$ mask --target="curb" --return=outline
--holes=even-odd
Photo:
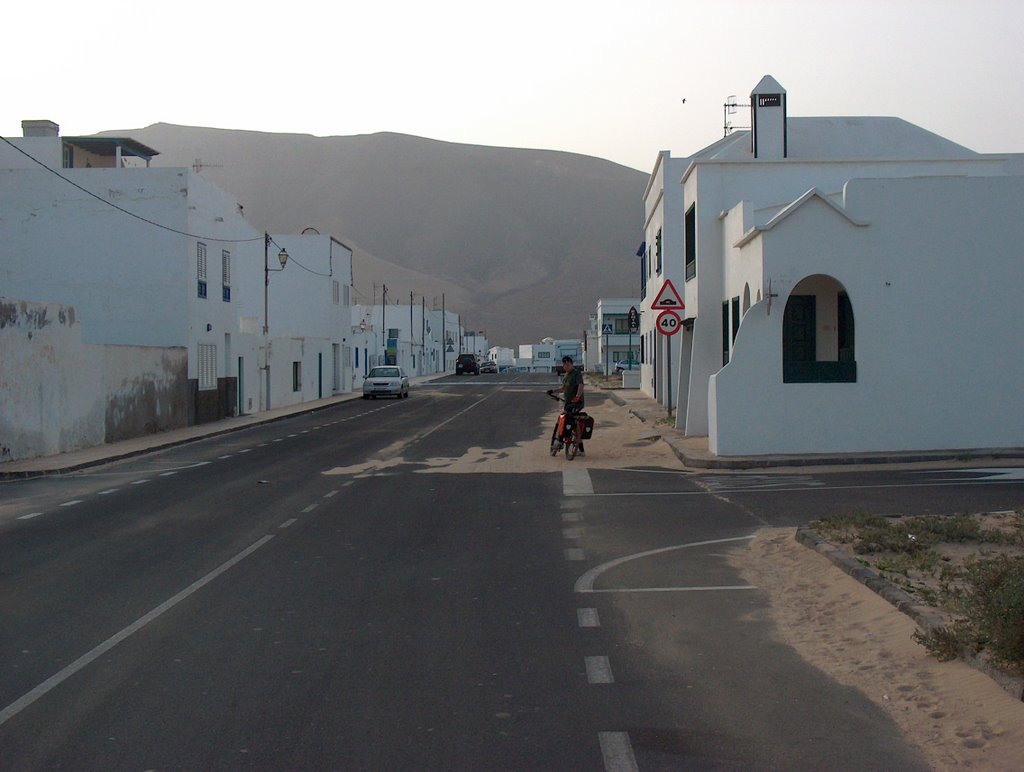
[[[928,632],[947,626],[949,622],[946,615],[932,607],[921,604],[905,591],[885,579],[874,570],[863,565],[835,546],[823,539],[808,526],[799,526],[794,537],[796,541],[826,557],[830,562],[889,602],[898,610],[910,617],[923,631]],[[1016,699],[1024,702],[1024,676],[1018,676],[995,667],[983,656],[969,655],[959,658],[965,663],[988,676]]]

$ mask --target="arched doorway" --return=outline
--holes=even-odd
[[[787,300],[783,318],[783,380],[787,383],[811,383],[856,382],[855,329],[853,309],[848,295],[842,284],[831,276],[818,274],[806,277],[797,283]]]

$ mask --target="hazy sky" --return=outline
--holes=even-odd
[[[1024,151],[1024,103],[1022,99],[1024,0],[586,0],[480,0],[291,2],[246,5],[212,0],[161,1],[120,6],[53,1],[8,4],[2,53],[4,89],[0,101],[0,136],[21,136],[21,119],[51,118],[68,135],[141,127],[157,122],[326,136],[392,131],[463,143],[565,150],[597,156],[647,171],[662,148],[685,156],[722,137],[723,101],[735,93],[742,102],[764,74],[772,74],[787,90],[790,115],[897,115],[981,152]]]

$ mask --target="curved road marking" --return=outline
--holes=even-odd
[[[601,574],[624,563],[672,551],[701,546],[749,540],[754,539],[753,535],[746,536],[696,542],[651,550],[627,556],[610,561],[591,569],[578,578],[575,584],[574,591],[580,593],[604,592],[593,588],[594,583]],[[749,586],[733,586],[735,587],[679,588],[653,588],[647,591],[677,591],[710,589],[756,589]],[[619,590],[636,592],[645,591],[646,590]]]

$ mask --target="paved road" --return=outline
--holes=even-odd
[[[557,459],[546,474],[424,474],[435,459],[459,457],[475,445],[498,449],[533,439],[549,403],[530,391],[552,385],[526,375],[444,380],[420,389],[409,400],[358,402],[72,475],[0,485],[0,755],[5,769],[750,769],[920,769],[924,764],[873,704],[808,667],[770,635],[761,591],[746,587],[726,559],[759,525],[792,524],[833,510],[949,511],[949,507],[1007,509],[1024,504],[1020,480],[973,482],[983,474],[691,475],[655,470],[592,470]]]

